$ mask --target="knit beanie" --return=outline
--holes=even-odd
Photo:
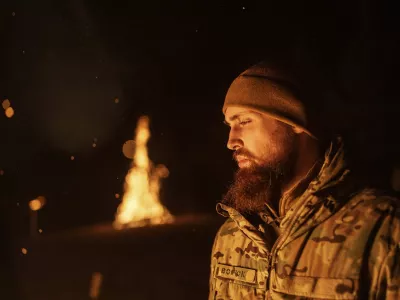
[[[314,124],[310,124],[309,120],[312,109],[311,107],[306,107],[304,98],[307,97],[306,93],[302,92],[298,82],[292,74],[287,73],[287,70],[283,70],[271,65],[270,63],[262,62],[251,67],[239,75],[232,83],[226,95],[223,107],[223,113],[225,114],[227,107],[232,106],[244,107],[267,115],[271,117],[294,127],[314,138],[318,138],[317,129]]]

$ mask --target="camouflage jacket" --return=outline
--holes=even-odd
[[[299,195],[293,196],[289,208],[280,221],[267,212],[260,214],[263,221],[257,228],[235,210],[223,204],[217,204],[217,211],[228,218],[217,233],[212,250],[209,299],[400,299],[400,213],[398,200],[374,189],[366,188],[355,188],[351,183],[351,174],[345,165],[343,145],[335,147],[334,142],[328,151],[318,174]]]

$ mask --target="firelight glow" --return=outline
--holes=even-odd
[[[161,165],[153,167],[148,155],[147,146],[147,142],[150,137],[149,124],[149,117],[141,117],[138,122],[135,140],[135,152],[133,158],[132,166],[125,179],[125,192],[122,199],[122,203],[118,207],[115,220],[113,224],[115,229],[121,229],[125,227],[142,227],[151,224],[160,224],[173,222],[174,218],[164,206],[159,202],[160,179],[168,176],[168,170],[165,166]]]

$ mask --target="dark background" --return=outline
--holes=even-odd
[[[398,13],[394,7],[383,1],[265,1],[232,1],[228,3],[200,1],[93,1],[85,0],[57,1],[3,1],[0,6],[1,61],[0,84],[0,100],[9,99],[16,114],[11,118],[1,115],[0,169],[5,172],[0,178],[1,213],[6,234],[12,239],[28,235],[28,202],[41,194],[47,198],[47,204],[39,213],[40,227],[45,233],[113,220],[119,201],[113,194],[123,192],[123,183],[130,162],[122,153],[122,144],[133,137],[138,116],[149,115],[151,123],[150,157],[154,163],[164,163],[170,169],[170,177],[163,182],[162,201],[175,216],[190,213],[213,213],[215,205],[228,185],[235,167],[225,146],[229,129],[223,126],[222,103],[230,82],[244,69],[264,58],[279,57],[295,62],[299,69],[328,84],[345,105],[346,111],[337,115],[353,138],[355,152],[359,153],[366,169],[387,183],[392,167],[399,163],[398,120],[398,80],[399,50]],[[321,94],[321,103],[329,102],[327,95]],[[97,147],[91,147],[95,138]]]
[[[170,169],[170,176],[164,183],[162,199],[174,214],[197,211],[211,212],[229,182],[234,167],[225,146],[228,131],[222,124],[221,106],[229,84],[242,70],[264,58],[278,57],[293,61],[305,72],[313,71],[317,77],[326,79],[346,104],[346,109],[357,112],[350,127],[374,161],[385,159],[391,165],[397,154],[398,135],[390,133],[397,127],[398,34],[395,9],[381,1],[338,1],[329,4],[324,1],[307,1],[307,4],[281,1],[267,1],[261,5],[257,2],[247,1],[232,2],[228,4],[197,1],[72,1],[1,1],[1,58],[3,63],[0,85],[1,100],[9,99],[16,113],[13,118],[0,117],[1,134],[0,167],[4,172],[0,179],[3,210],[15,234],[25,234],[27,230],[28,201],[42,194],[49,201],[41,212],[40,221],[44,232],[112,219],[119,201],[113,195],[121,192],[129,161],[122,154],[122,143],[132,138],[138,117],[145,114],[150,116],[152,135],[149,145],[150,157],[156,163],[163,163]],[[96,137],[97,148],[91,147]],[[116,96],[121,101],[117,104],[113,101]]]

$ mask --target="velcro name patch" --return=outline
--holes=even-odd
[[[251,284],[256,284],[256,283],[257,275],[256,277],[257,272],[255,269],[243,268],[244,267],[233,266],[221,264],[218,263],[216,267],[214,277],[218,278],[222,278],[236,280],[244,282]]]

